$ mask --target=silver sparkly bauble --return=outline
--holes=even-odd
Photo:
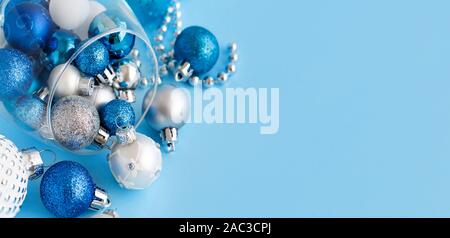
[[[80,96],[71,96],[59,99],[52,109],[51,119],[53,134],[55,138],[61,145],[70,150],[80,150],[90,145],[98,133],[100,128],[100,121],[98,112],[92,102],[87,99]]]
[[[97,109],[100,112],[101,108],[110,102],[116,99],[116,95],[114,91],[111,87],[104,85],[100,85],[100,86],[96,88],[91,96],[87,97],[94,105]]]
[[[158,131],[168,128],[174,128],[179,129],[184,126],[188,119],[189,119],[190,107],[189,97],[184,89],[175,86],[170,84],[166,84],[158,88],[156,95],[148,113],[146,117],[146,121],[148,122],[151,127]],[[151,100],[153,96],[153,90],[150,90],[145,97],[143,105],[143,112],[147,109]]]
[[[25,199],[27,192],[28,181],[31,180],[36,179],[42,175],[44,170],[42,159],[38,151],[34,149],[30,149],[25,151],[20,151],[15,144],[2,135],[0,135],[0,218],[11,218],[16,216]]]
[[[158,144],[150,138],[137,132],[135,141],[129,144],[122,144],[118,143],[114,145],[108,158],[111,171],[118,183],[125,188],[135,190],[144,189],[151,185],[159,176],[162,169],[162,155]]]

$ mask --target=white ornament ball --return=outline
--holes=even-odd
[[[51,0],[49,6],[50,15],[55,23],[62,28],[66,30],[73,30],[78,28],[85,22],[89,15],[90,10],[90,5],[89,0]]]
[[[9,140],[0,134],[0,218],[12,218],[16,216],[25,199],[27,193],[28,179],[29,175],[26,169],[26,163],[22,156],[22,154],[16,146]]]
[[[91,96],[87,97],[94,104],[98,111],[100,111],[105,105],[114,100],[117,98],[115,93],[112,87],[106,86],[100,86],[96,88]]]
[[[108,158],[111,171],[118,183],[124,188],[132,190],[137,190],[144,189],[151,185],[159,176],[162,169],[162,155],[158,144],[150,138],[144,135],[137,133],[136,136],[137,137],[136,141],[130,144],[118,144],[114,145]]]
[[[59,98],[68,96],[77,95],[79,90],[79,85],[81,77],[82,77],[80,72],[75,66],[69,65],[63,73],[62,76],[61,74],[64,67],[64,63],[54,68],[50,74],[48,82],[49,87],[52,92],[56,86],[55,96]],[[59,75],[61,76],[58,82]]]
[[[88,38],[88,33],[90,25],[94,18],[100,14],[101,13],[106,11],[107,10],[105,6],[100,3],[96,1],[89,1],[90,6],[89,10],[89,14],[87,18],[81,26],[74,30],[75,33],[79,36],[81,40],[84,40]]]

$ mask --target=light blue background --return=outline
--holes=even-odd
[[[450,217],[450,2],[446,0],[421,1],[417,0],[312,0],[252,1],[232,0],[212,1],[206,0],[182,1],[183,18],[185,25],[202,25],[212,30],[223,44],[236,39],[240,47],[239,73],[229,87],[280,88],[281,98],[280,133],[270,136],[261,136],[257,125],[189,125],[182,130],[182,141],[176,154],[165,157],[162,177],[148,191],[130,192],[118,187],[111,176],[104,156],[82,158],[57,150],[60,158],[79,161],[90,170],[98,184],[108,190],[117,209],[123,217]],[[39,200],[38,182],[31,184],[29,194],[20,217],[50,217]],[[7,122],[0,121],[0,131],[24,147],[35,145],[41,148],[46,146],[30,138]]]

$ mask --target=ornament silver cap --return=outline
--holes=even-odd
[[[26,168],[28,172],[29,178],[31,180],[35,180],[41,177],[44,173],[44,163],[41,154],[42,153],[35,148],[28,148],[30,149],[26,149],[22,150],[23,159],[26,161]]]
[[[95,82],[93,78],[82,78],[79,83],[78,88],[79,94],[83,96],[90,96],[93,94],[94,90]]]
[[[189,80],[189,78],[193,76],[195,70],[191,69],[191,66],[189,62],[183,61],[185,62],[183,62],[175,67],[175,71],[176,70],[174,73],[176,83],[177,82],[185,82]]]
[[[107,86],[112,86],[117,76],[115,71],[111,65],[108,65],[108,66],[104,71],[103,73],[96,76],[97,81],[102,84],[109,85]]]
[[[128,90],[119,90],[118,93],[118,98],[126,101],[130,103],[135,103],[137,99],[136,98],[135,90],[134,89],[130,89]]]
[[[107,145],[110,137],[111,137],[109,132],[105,129],[101,127],[100,126],[99,133],[98,131],[97,135],[94,140],[97,145],[101,147],[103,147]]]
[[[42,87],[33,94],[35,96],[42,100],[42,101],[47,102],[50,92],[49,88],[47,87]]]
[[[163,148],[168,152],[174,152],[176,148],[175,149],[175,145],[178,140],[178,129],[176,128],[166,128],[161,131],[161,137],[163,145]]]
[[[95,197],[90,206],[90,209],[94,211],[102,211],[110,207],[111,205],[111,203],[108,195],[105,190],[102,189],[97,187],[95,191],[94,196]]]
[[[127,127],[122,127],[118,129],[116,133],[117,143],[122,144],[130,144],[136,141],[137,140],[136,129],[132,126],[125,126]]]

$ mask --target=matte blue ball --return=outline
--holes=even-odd
[[[32,3],[38,4],[48,9],[48,2],[47,4],[46,0],[10,0],[7,5],[4,12],[7,13],[12,9],[17,6],[23,3],[31,2]]]
[[[46,103],[38,97],[31,95],[26,95],[18,99],[16,103],[14,112],[15,116],[20,123],[24,125],[27,129],[38,130],[44,125],[46,116]]]
[[[19,51],[14,49],[5,49],[0,49],[0,100],[9,100],[20,97],[25,94],[30,87],[32,83],[33,79],[33,67],[32,62],[26,55]]]
[[[13,47],[23,51],[23,52],[31,54],[35,53],[43,49],[46,43],[50,38],[54,29],[54,25],[46,8],[38,4],[28,2],[16,6],[7,13],[4,24],[4,32],[7,42]]]
[[[81,72],[93,76],[103,73],[107,67],[110,61],[109,52],[105,45],[98,41],[96,41],[90,45],[80,53],[77,57],[75,61],[77,66]]]
[[[190,63],[193,70],[196,75],[200,75],[209,72],[214,66],[217,62],[220,54],[220,48],[218,42],[216,38],[211,32],[204,28],[196,26],[194,26],[185,29],[177,38],[174,49],[175,51],[175,58],[178,62],[182,62],[186,61]]]
[[[130,125],[134,126],[136,117],[135,112],[131,104],[123,100],[116,99],[112,101],[106,105],[102,108],[100,113],[101,123],[103,127],[109,131],[111,135],[115,135],[118,129],[122,127],[125,127]]]
[[[51,71],[52,69],[61,64],[66,63],[75,52],[78,45],[79,45],[80,41],[79,37],[73,33],[63,30],[58,30],[52,34],[50,39],[47,43],[45,49],[45,55],[44,64],[47,70]]]
[[[124,32],[120,32],[111,34],[100,39],[100,40],[107,48],[110,53],[112,59],[120,59],[126,57],[130,53],[133,48],[135,44],[135,36],[131,34]],[[114,29],[127,29],[127,23],[119,18],[114,12],[107,12],[102,13],[95,17],[90,26],[89,31],[89,37],[93,37]]]
[[[90,174],[83,166],[76,162],[64,161],[51,166],[44,175],[40,187],[40,193],[41,199],[45,207],[54,215],[61,218],[73,218],[78,217],[88,210],[94,198],[96,187]]]

